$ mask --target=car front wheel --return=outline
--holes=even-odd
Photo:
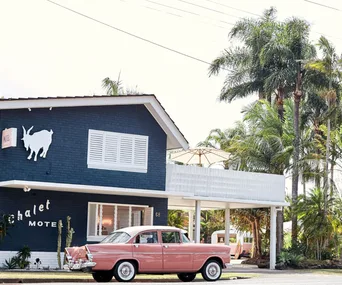
[[[201,273],[203,277],[206,281],[214,281],[218,280],[221,276],[222,272],[222,268],[220,264],[217,261],[213,260],[209,260],[203,267]]]
[[[113,275],[112,271],[100,271],[92,273],[92,275],[95,281],[98,282],[110,282],[112,280],[113,276]]]
[[[181,273],[176,275],[178,276],[178,277],[181,281],[186,282],[190,282],[194,280],[196,276],[196,274],[194,273]]]
[[[134,279],[134,278],[136,274],[136,268],[134,264],[132,262],[128,261],[122,261],[118,263],[117,263],[114,269],[114,276],[117,281],[122,282],[128,282]]]

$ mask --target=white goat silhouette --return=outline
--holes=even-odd
[[[50,131],[44,130],[35,133],[31,135],[30,136],[30,132],[33,128],[33,126],[26,132],[24,126],[22,126],[23,130],[23,138],[20,140],[23,140],[27,152],[30,147],[30,155],[26,158],[30,160],[32,157],[33,152],[35,152],[34,162],[35,161],[37,161],[37,156],[41,148],[42,149],[43,147],[43,151],[39,156],[45,158],[50,145],[52,141],[52,136],[53,132],[51,129]]]

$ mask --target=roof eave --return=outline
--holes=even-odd
[[[128,96],[94,96],[72,97],[35,98],[9,99],[1,100],[0,110],[21,109],[49,108],[70,107],[102,106],[115,105],[132,105],[143,104],[148,110],[158,123],[166,134],[167,136],[167,150],[179,148],[187,149],[189,146],[187,141],[183,135],[154,95],[130,95]]]

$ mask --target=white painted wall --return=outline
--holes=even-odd
[[[166,179],[166,191],[192,194],[199,196],[225,198],[253,200],[279,202],[283,203],[285,200],[285,179],[283,175],[278,175],[227,170],[207,168],[187,165],[185,166],[181,165],[167,164]]]
[[[42,252],[32,251],[31,254],[31,258],[29,259],[31,268],[36,268],[36,265],[34,265],[36,257],[37,258],[39,258],[41,262],[40,268],[46,267],[50,266],[50,269],[55,269],[58,267],[57,258],[57,252]],[[4,262],[17,254],[17,251],[0,251],[0,267],[2,267]],[[64,253],[62,251],[61,255],[61,259],[62,261],[64,257]]]

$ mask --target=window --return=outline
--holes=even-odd
[[[190,243],[190,241],[187,234],[186,233],[182,233],[182,242],[185,243]]]
[[[243,239],[245,244],[246,243],[252,243],[253,242],[253,238],[251,237],[245,237]]]
[[[179,232],[171,231],[166,231],[162,232],[162,242],[165,243],[180,243],[180,237]]]
[[[131,236],[128,234],[124,232],[115,232],[105,238],[99,243],[125,243],[129,240]]]
[[[129,205],[119,204],[97,203],[90,202],[88,205],[88,213],[87,236],[88,241],[101,241],[105,237],[113,232],[117,230],[125,227],[145,225],[145,221],[152,221],[153,217],[150,213],[153,213],[153,207],[150,207],[142,205]]]
[[[148,157],[148,136],[135,135],[129,134],[92,130],[89,130],[88,139],[88,153],[87,160],[88,168],[104,169],[147,173]]]
[[[152,243],[158,243],[158,237],[157,232],[144,232],[144,233],[137,235],[136,240],[135,238],[135,243],[143,244]]]

